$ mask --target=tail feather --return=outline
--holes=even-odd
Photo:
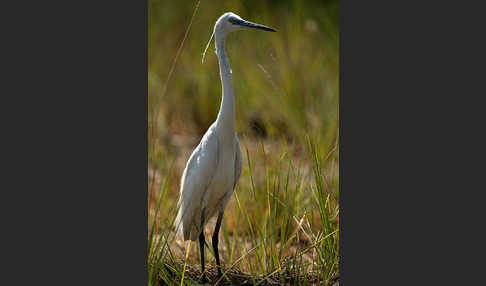
[[[177,235],[182,235],[183,231],[182,216],[182,208],[179,203],[178,206],[178,211],[174,224],[175,231]]]
[[[197,239],[197,230],[194,226],[193,214],[188,212],[189,211],[183,204],[179,206],[179,208],[175,222],[175,229],[178,235],[180,235],[183,237],[184,241],[187,240],[196,241]]]

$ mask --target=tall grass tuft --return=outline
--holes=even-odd
[[[231,205],[227,209],[221,232],[223,246],[220,251],[224,267],[225,276],[219,283],[235,282],[246,275],[253,285],[277,285],[289,283],[297,285],[313,285],[318,282],[328,286],[339,277],[339,202],[339,190],[325,173],[330,171],[337,158],[337,146],[322,156],[314,143],[308,138],[308,155],[312,162],[312,172],[305,174],[305,168],[295,164],[286,152],[282,153],[277,163],[268,165],[265,161],[267,156],[264,144],[260,142],[254,160],[245,146],[246,167],[244,171],[248,179],[236,189]],[[156,200],[151,207],[148,244],[149,285],[193,285],[200,278],[198,253],[187,245],[184,252],[178,256],[173,251],[176,235],[173,230],[174,218],[177,211],[173,202],[167,197],[170,173],[170,169],[158,189],[153,188],[158,195]],[[208,248],[208,273],[216,271],[212,249]],[[228,226],[227,220],[238,220],[238,225]],[[256,163],[262,167],[261,174],[255,174]],[[205,231],[209,233],[213,230],[208,226]]]

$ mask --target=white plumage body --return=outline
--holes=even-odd
[[[215,121],[211,126],[193,152],[188,161],[181,180],[181,185],[179,203],[179,210],[176,221],[176,225],[182,233],[185,241],[189,239],[194,241],[198,238],[202,209],[205,209],[205,221],[207,221],[212,217],[220,210],[224,210],[240,176],[241,172],[241,154],[239,141],[235,132],[232,138],[227,138],[218,126],[219,121]]]

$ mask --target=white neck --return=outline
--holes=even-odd
[[[232,83],[232,73],[227,56],[226,57],[225,45],[226,35],[216,33],[215,36],[216,53],[217,53],[220,71],[220,75],[222,86],[222,99],[219,112],[216,121],[217,126],[221,129],[223,133],[222,136],[226,135],[231,138],[234,137],[235,129],[235,118],[234,95]]]

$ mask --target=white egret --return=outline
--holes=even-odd
[[[246,29],[259,29],[276,32],[274,29],[244,20],[236,14],[229,12],[224,14],[216,21],[210,43],[214,34],[215,39],[216,53],[218,58],[222,88],[222,99],[219,112],[216,121],[211,125],[190,157],[187,163],[181,179],[180,194],[178,205],[179,209],[176,219],[175,225],[183,235],[184,240],[195,240],[199,235],[199,241],[203,283],[207,282],[205,273],[204,250],[205,239],[203,229],[206,222],[218,212],[218,216],[212,239],[212,245],[214,250],[219,278],[222,276],[218,250],[218,235],[225,207],[232,194],[241,174],[241,154],[239,142],[235,127],[235,115],[234,98],[232,82],[232,74],[225,49],[226,36],[231,32]]]

